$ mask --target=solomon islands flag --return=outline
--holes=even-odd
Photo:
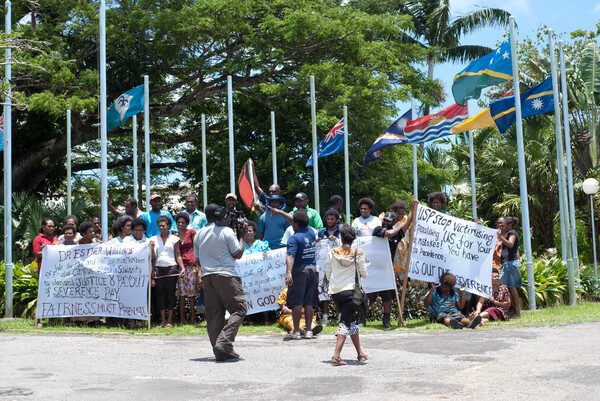
[[[412,110],[409,110],[388,127],[383,134],[380,135],[375,141],[371,148],[369,149],[365,158],[365,163],[371,162],[380,158],[385,147],[407,143],[408,141],[403,131],[406,126],[408,121],[412,120]]]
[[[319,158],[330,155],[334,153],[340,152],[344,150],[344,119],[342,118],[328,133],[323,140],[317,143],[317,158]],[[309,167],[313,165],[312,154],[306,163],[306,167]]]
[[[461,106],[454,104],[434,114],[422,117],[408,122],[404,129],[404,133],[409,142],[414,143],[422,143],[437,139],[451,134],[451,128],[455,125],[461,122],[468,117],[468,110],[467,106]]]
[[[552,86],[552,77],[550,76],[541,83],[521,95],[521,108],[523,118],[542,114],[554,111],[554,102]],[[490,113],[501,133],[505,132],[516,122],[515,104],[515,100],[514,96],[500,99],[490,104]]]
[[[107,130],[109,131],[125,123],[130,117],[143,111],[144,105],[144,85],[140,85],[120,95],[110,107],[107,113]]]
[[[510,40],[510,36],[507,36],[499,47],[492,52],[468,65],[465,69],[455,75],[452,87],[452,92],[456,103],[460,105],[465,105],[468,99],[478,99],[483,88],[501,83],[512,78],[512,64]]]

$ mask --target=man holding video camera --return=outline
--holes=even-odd
[[[233,343],[239,328],[246,316],[247,306],[241,279],[236,272],[235,265],[236,260],[242,257],[244,250],[244,235],[245,223],[239,223],[229,210],[214,203],[206,206],[205,211],[208,224],[199,231],[194,240],[194,254],[202,270],[201,277],[205,294],[205,303],[208,335],[212,345],[214,354],[217,361],[231,361],[239,359],[239,355],[233,350]],[[227,310],[231,316],[225,324],[225,314]]]

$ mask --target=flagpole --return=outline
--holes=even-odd
[[[413,187],[414,199],[418,199],[418,192],[417,157],[417,145],[412,143],[413,159]],[[411,110],[412,118],[416,120],[416,109],[415,102],[413,98],[411,98]]]
[[[311,112],[312,131],[313,151],[313,169],[314,181],[315,203],[314,207],[320,215],[319,198],[319,186],[318,163],[317,140],[316,111],[315,90],[315,80],[313,74],[310,77],[310,90]]]
[[[227,78],[227,87],[228,109],[228,117],[229,139],[229,156],[230,178],[230,192],[235,194],[235,190],[234,153],[234,142],[233,119],[233,111],[232,88],[232,77],[230,74]]]
[[[102,241],[107,243],[108,237],[108,219],[107,196],[107,108],[106,99],[107,95],[106,80],[106,19],[105,0],[101,0],[99,18],[100,30],[100,110],[101,122],[100,126],[101,148],[101,209]]]
[[[568,241],[568,221],[566,209],[568,202],[565,187],[565,178],[564,149],[561,128],[560,106],[558,80],[558,74],[556,62],[554,38],[554,33],[551,28],[548,32],[548,36],[550,55],[554,105],[555,127],[558,179],[561,238],[561,253],[563,260],[567,260],[567,272],[572,268],[572,260],[569,258],[570,252]],[[569,282],[569,299],[572,300],[576,299],[575,287],[573,283]]]
[[[146,187],[145,189],[146,211],[150,211],[151,206],[149,201],[150,197],[151,188],[150,175],[150,143],[149,120],[149,76],[144,74],[144,139],[145,175],[145,183]]]
[[[510,24],[510,32],[512,63],[513,86],[514,90],[516,122],[517,144],[521,203],[523,227],[523,242],[526,255],[527,284],[528,290],[529,310],[536,310],[535,291],[535,284],[532,261],[531,238],[528,201],[526,168],[524,154],[524,145],[522,125],[522,117],[517,58],[515,22],[513,15],[509,18]]]
[[[348,146],[349,140],[348,117],[348,113],[347,106],[343,106],[344,130],[344,159],[345,181],[345,194],[346,216],[346,223],[350,225],[350,191],[349,168],[349,155]]]
[[[72,160],[71,149],[72,145],[71,140],[71,109],[68,109],[66,114],[67,124],[67,215],[71,215],[72,209],[72,173]]]
[[[4,232],[5,236],[4,247],[5,273],[5,317],[9,318],[13,318],[13,282],[12,241],[12,141],[11,88],[10,84],[12,72],[11,69],[11,59],[12,57],[10,45],[5,48],[5,81],[7,88],[4,110],[4,132],[3,139],[4,161]],[[5,31],[6,35],[11,35],[11,1],[5,1]]]
[[[577,236],[575,214],[575,207],[573,185],[572,161],[569,120],[568,101],[566,78],[565,65],[563,50],[563,43],[562,39],[559,43],[562,94],[564,131],[567,168],[568,204],[567,208],[570,212],[571,245],[572,251],[572,260],[571,269],[568,269],[568,282],[571,295],[571,287],[575,287],[574,271],[578,269],[579,265],[577,242]],[[572,306],[576,305],[576,297],[574,293],[569,302]]]
[[[206,117],[203,113],[201,117],[202,141],[202,162],[203,196],[203,207],[206,207],[207,203],[207,178],[206,155]]]
[[[276,148],[276,144],[275,121],[275,112],[271,111],[271,135],[272,153],[272,157],[273,179],[273,184],[277,184],[278,180],[277,173],[277,165]],[[253,180],[250,181],[253,183]]]
[[[473,134],[472,130],[468,130],[469,143],[470,165],[471,192],[472,204],[472,218],[475,219],[477,218],[476,189],[475,176],[474,149],[473,142]],[[471,117],[470,109],[468,100],[467,102],[468,115],[467,113],[468,118]]]
[[[133,197],[138,201],[138,169],[137,162],[138,164],[137,151],[137,115],[132,116],[132,131],[133,153]]]

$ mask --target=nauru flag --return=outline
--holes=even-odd
[[[422,143],[437,139],[451,134],[451,128],[455,125],[461,122],[468,117],[468,110],[467,106],[461,106],[454,104],[436,113],[422,117],[408,122],[404,130],[404,134],[410,143]]]

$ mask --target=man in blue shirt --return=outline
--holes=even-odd
[[[189,228],[193,229],[197,232],[205,225],[207,224],[207,220],[205,214],[197,209],[198,203],[198,198],[193,194],[188,194],[185,199],[186,203],[186,207],[185,212],[189,215],[190,221],[188,227]]]
[[[291,225],[281,214],[277,214],[271,211],[271,209],[281,209],[285,204],[285,198],[276,195],[272,197],[268,197],[268,202],[269,206],[264,214],[260,217],[258,226],[259,236],[261,240],[267,241],[270,249],[273,250],[281,248],[285,246],[281,241],[286,229]]]
[[[170,218],[172,223],[171,225],[170,232],[178,232],[178,230],[174,220],[170,212],[162,209],[162,203],[160,195],[156,194],[152,194],[150,200],[151,210],[142,214],[141,218],[147,222],[146,237],[150,238],[151,237],[159,234],[158,226],[156,221],[159,216],[164,215]]]
[[[309,229],[309,217],[305,210],[295,211],[293,218],[293,226],[295,233],[289,240],[287,244],[286,271],[285,281],[288,286],[287,305],[292,311],[292,317],[294,330],[286,336],[286,340],[295,340],[301,338],[299,323],[302,316],[302,309],[304,308],[305,321],[312,321],[314,310],[318,305],[318,273],[316,269],[316,236],[313,230]],[[311,330],[307,330],[303,337],[307,339],[313,339],[313,334]]]
[[[326,226],[317,232],[320,239],[328,239],[333,241],[337,240],[340,236],[340,231],[341,225],[339,222],[340,216],[337,210],[333,209],[329,209],[324,215],[324,219]]]

